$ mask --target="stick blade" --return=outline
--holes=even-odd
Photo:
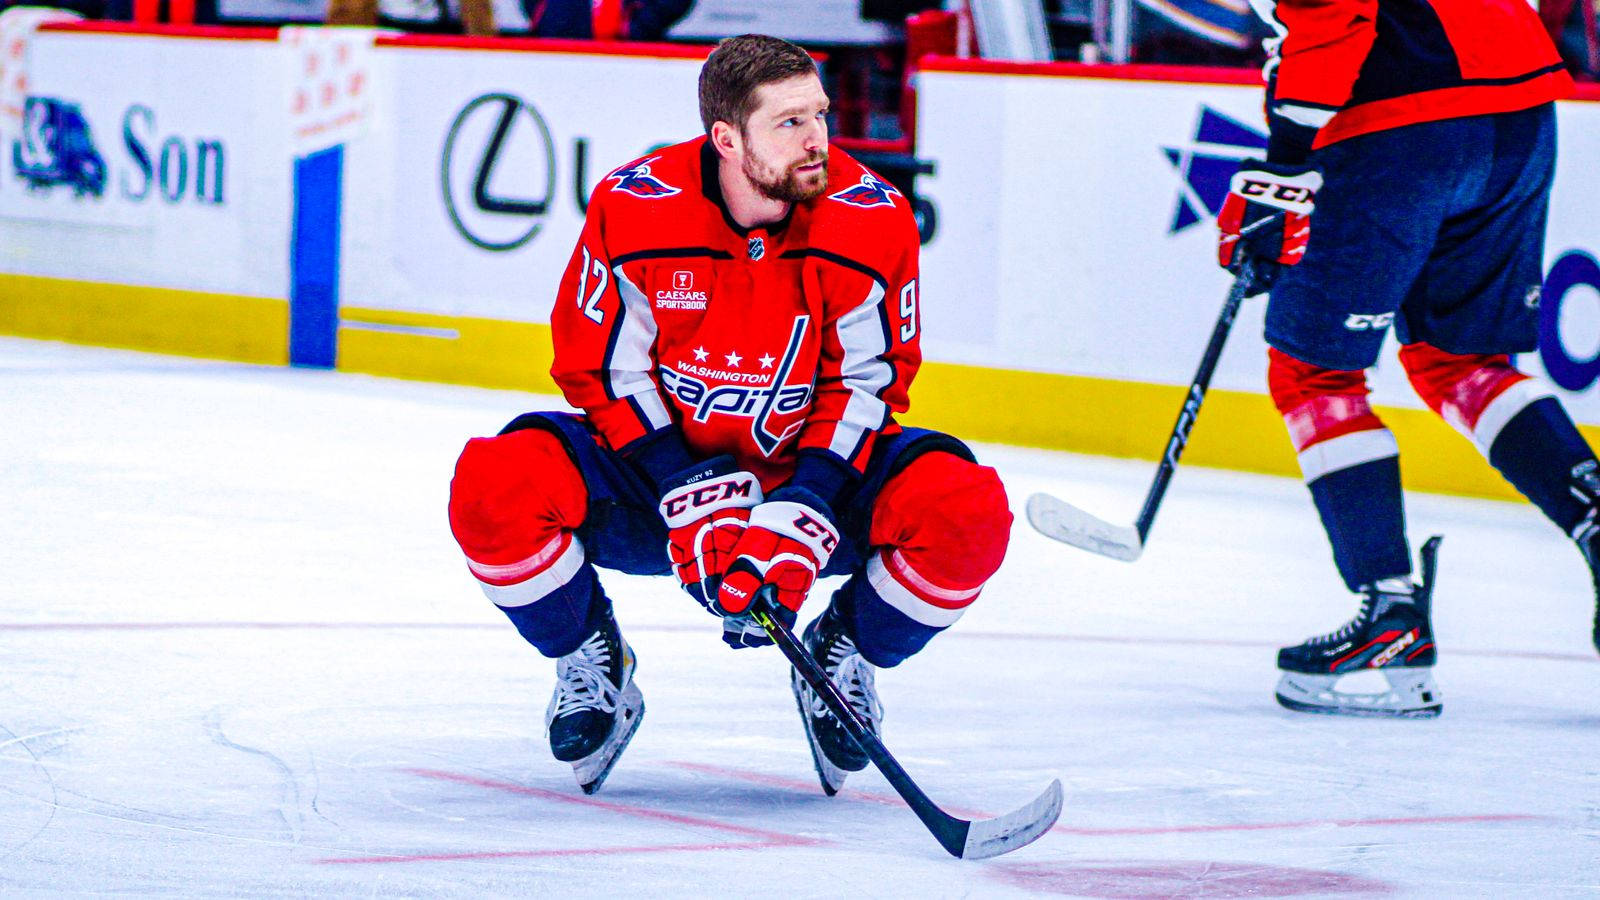
[[[1097,554],[1128,562],[1136,561],[1142,553],[1144,541],[1133,527],[1114,525],[1090,514],[1071,504],[1047,494],[1036,493],[1027,498],[1026,515],[1031,525],[1043,535]]]
[[[1029,844],[1047,832],[1056,822],[1062,810],[1064,800],[1061,782],[1057,778],[1036,798],[1029,803],[1009,813],[993,819],[971,822],[960,857],[964,859],[982,859],[1001,855]]]

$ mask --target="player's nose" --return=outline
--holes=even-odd
[[[806,130],[804,148],[809,151],[819,150],[827,146],[828,135],[826,121],[820,118],[815,118]]]

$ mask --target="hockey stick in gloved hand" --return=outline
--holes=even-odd
[[[935,804],[916,784],[836,688],[807,649],[798,640],[791,629],[772,614],[774,587],[763,585],[751,607],[753,618],[767,633],[796,670],[818,696],[943,847],[956,858],[981,859],[1000,855],[1029,844],[1047,831],[1058,819],[1064,802],[1060,779],[1053,780],[1044,792],[1024,806],[994,819],[970,821],[951,816]]]
[[[1166,447],[1140,513],[1132,526],[1120,526],[1106,521],[1049,494],[1035,493],[1028,498],[1026,505],[1027,518],[1034,528],[1050,538],[1109,557],[1129,562],[1137,560],[1141,554],[1151,526],[1186,445],[1212,377],[1241,305],[1255,277],[1254,261],[1246,259],[1242,264],[1216,322],[1209,342],[1168,439]],[[1276,221],[1278,217],[1261,220],[1257,225]]]

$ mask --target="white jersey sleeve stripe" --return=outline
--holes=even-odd
[[[840,376],[851,394],[840,422],[828,447],[830,451],[847,460],[854,458],[867,433],[883,428],[889,410],[880,395],[894,382],[894,367],[883,358],[889,348],[883,303],[885,286],[875,281],[860,305],[840,318],[834,328],[843,351]]]
[[[658,331],[648,299],[641,290],[628,279],[622,266],[614,265],[612,270],[623,305],[621,318],[606,356],[606,384],[613,399],[632,398],[635,412],[655,430],[667,426],[671,421],[653,377],[651,353]]]

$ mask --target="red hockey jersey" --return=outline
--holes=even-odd
[[[696,460],[729,453],[769,490],[793,475],[798,451],[827,453],[839,468],[862,471],[877,436],[896,427],[892,416],[908,408],[908,387],[919,365],[918,235],[909,205],[899,191],[836,148],[830,151],[827,188],[819,198],[795,206],[786,220],[768,227],[744,230],[727,214],[717,177],[717,157],[703,137],[657,151],[605,175],[592,195],[583,232],[561,283],[551,320],[556,354],[552,374],[569,402],[583,409],[609,446],[618,450],[672,425],[680,426],[688,451]]]
[[[1426,121],[1524,110],[1568,95],[1574,86],[1539,18],[1526,0],[1276,0],[1251,0],[1254,7],[1279,33],[1278,43],[1268,42],[1276,67],[1270,113],[1298,124],[1317,129],[1315,148],[1355,136]]]

